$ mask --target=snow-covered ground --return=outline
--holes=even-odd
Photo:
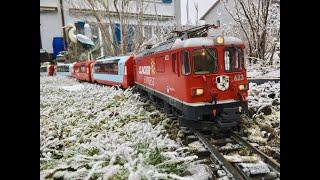
[[[78,179],[192,179],[207,179],[209,175],[208,167],[197,160],[197,156],[190,153],[189,148],[182,145],[179,141],[170,138],[165,127],[165,116],[155,110],[150,110],[150,105],[139,100],[139,96],[130,90],[125,90],[86,83],[79,83],[73,79],[65,77],[40,77],[40,121],[41,125],[40,138],[40,170],[41,179],[49,178]]]
[[[242,130],[243,134],[249,138],[252,141],[259,144],[262,151],[270,155],[271,155],[277,151],[278,153],[280,150],[280,82],[277,83],[273,82],[269,82],[259,85],[254,83],[250,83],[249,96],[248,100],[249,104],[249,111],[252,118],[244,118]]]
[[[248,63],[246,67],[247,71],[247,77],[250,78],[280,78],[280,58],[277,56],[276,55],[273,61],[274,61],[274,65],[268,65],[266,66],[261,63],[251,64]]]

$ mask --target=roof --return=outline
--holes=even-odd
[[[147,49],[137,53],[136,57],[141,57],[150,55],[155,53],[162,52],[168,50],[172,50],[181,48],[201,46],[212,46],[217,45],[215,42],[215,38],[218,36],[209,36],[207,37],[203,37],[191,38],[183,40],[179,39],[181,38],[174,39],[167,41],[156,47],[150,48],[152,49]],[[224,45],[229,45],[233,44],[236,45],[243,44],[243,42],[241,39],[234,37],[225,37],[224,35]]]
[[[40,6],[40,12],[53,12],[58,11],[58,7],[56,6]]]
[[[125,62],[131,57],[129,56],[117,56],[115,57],[103,58],[96,61],[97,62],[104,62],[113,61],[119,59],[118,63],[119,62],[120,63]]]
[[[216,38],[213,36],[209,37],[206,37],[192,38],[184,40],[179,40],[181,39],[176,40],[176,41],[172,47],[172,49],[184,48],[188,47],[203,46],[210,46],[217,45],[214,40]],[[243,44],[243,42],[241,39],[234,37],[224,37],[224,45],[229,45],[233,44],[237,45],[239,44]]]
[[[209,12],[217,6],[220,1],[221,0],[216,0],[216,2],[212,4],[212,5],[205,13],[205,14],[200,17],[200,20],[204,20],[205,16],[207,16]],[[280,5],[280,0],[272,0],[271,3],[276,3]]]
[[[215,4],[214,2],[213,4],[205,13],[205,14],[201,16],[200,20],[204,20],[205,16],[207,16],[208,13],[214,8],[215,8],[220,1],[221,0],[216,0]]]

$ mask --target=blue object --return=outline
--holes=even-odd
[[[115,36],[116,34],[116,40],[118,44],[121,44],[121,37],[120,24],[116,23],[112,26],[114,26]]]
[[[172,3],[172,0],[162,0],[163,3]]]
[[[75,24],[75,25],[78,30],[80,30],[84,29],[85,22],[83,21],[77,21]]]
[[[57,56],[59,52],[64,51],[64,42],[62,37],[54,37],[53,40],[53,44],[52,42],[53,48],[53,53],[54,59],[56,59],[56,55]]]
[[[93,78],[97,80],[101,80],[113,82],[119,83],[123,83],[123,80],[125,72],[124,73],[125,66],[125,62],[131,57],[129,56],[121,56],[117,57],[113,57],[101,59],[96,61],[97,63],[102,62],[106,63],[109,61],[113,61],[117,59],[119,59],[118,64],[118,74],[104,74],[96,73],[94,70],[93,73]]]
[[[130,26],[129,24],[126,31],[127,37],[126,35],[127,47],[127,51],[130,52],[132,51],[133,45],[133,39],[135,32],[135,26],[130,24]]]

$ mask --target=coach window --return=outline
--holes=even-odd
[[[94,68],[95,72],[95,73],[108,74],[118,74],[118,62],[113,62],[111,63],[103,63],[95,64]]]
[[[193,50],[192,54],[192,58],[194,67],[194,73],[197,74],[209,74],[217,71],[217,54],[215,49],[208,48],[206,49],[199,49]]]
[[[233,47],[235,48],[226,48],[224,51],[225,70],[225,71],[230,72],[234,72],[241,71],[244,66],[244,59],[243,50],[242,50],[239,48]]]
[[[190,62],[189,55],[189,51],[185,50],[187,51],[183,51],[181,54],[181,70],[182,74],[186,75],[190,74]]]
[[[155,61],[156,67],[156,71],[160,73],[166,72],[165,71],[164,56],[160,56],[162,57],[157,57]]]
[[[47,67],[41,67],[40,70],[40,72],[47,72]]]
[[[86,71],[85,65],[81,65],[80,68],[80,73],[85,73]]]
[[[172,71],[175,73],[177,73],[177,69],[176,71],[177,65],[176,66],[177,61],[176,58],[177,60],[177,56],[175,52],[173,55],[172,53]]]

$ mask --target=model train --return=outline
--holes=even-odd
[[[141,51],[134,56],[126,56],[106,58],[95,61],[86,61],[78,62],[70,66],[69,76],[74,77],[79,80],[108,85],[117,85],[123,88],[135,86],[138,92],[145,95],[157,103],[162,105],[167,113],[172,113],[179,116],[179,125],[195,128],[193,129],[210,130],[215,126],[224,129],[229,129],[237,126],[240,119],[240,114],[247,111],[248,83],[244,61],[244,43],[239,39],[234,37],[212,36],[208,36],[204,33],[192,34],[190,30],[184,33],[180,36],[171,39],[152,48]]]

